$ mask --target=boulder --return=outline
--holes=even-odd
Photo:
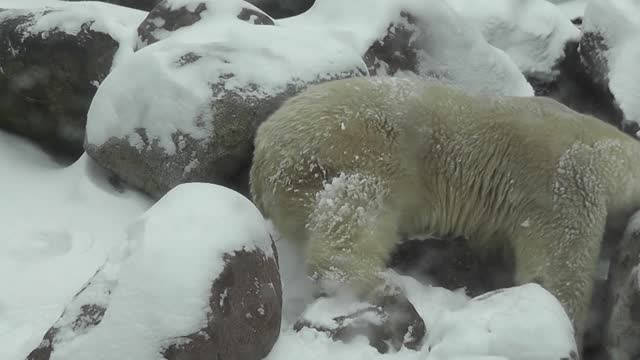
[[[360,336],[366,337],[371,345],[380,353],[387,353],[391,350],[398,351],[402,346],[418,351],[426,334],[426,328],[423,320],[409,300],[401,293],[385,295],[370,303],[359,302],[345,296],[331,297],[322,297],[318,299],[308,307],[294,326],[294,330],[299,331],[306,327],[325,333],[335,341],[340,341],[348,343]],[[336,311],[341,313],[336,315]]]
[[[640,9],[638,2],[630,0],[618,0],[614,1],[594,0],[587,4],[582,24],[583,36],[580,40],[578,51],[584,70],[593,87],[599,92],[611,98],[611,103],[620,114],[619,127],[631,133],[635,133],[639,128],[638,123],[640,119],[640,70],[637,65],[637,59],[640,55],[640,24],[637,19]]]
[[[321,44],[309,43],[305,33],[274,26],[268,31],[238,18],[236,12],[218,14],[214,21],[201,21],[184,29],[182,34],[170,37],[138,51],[108,76],[99,89],[89,109],[85,150],[101,166],[112,171],[127,183],[155,197],[160,197],[176,185],[189,182],[209,182],[227,186],[245,193],[248,187],[247,173],[252,156],[253,137],[257,126],[276,110],[283,101],[312,83],[345,77],[367,75],[366,67],[357,53],[339,42],[328,39]],[[195,40],[204,33],[208,34],[202,42]],[[234,0],[224,0],[227,7]],[[217,38],[216,42],[208,41],[210,37]]]
[[[285,18],[301,14],[308,10],[314,4],[315,0],[246,0],[250,3],[261,9],[275,19]]]
[[[279,336],[282,306],[282,291],[275,247],[262,216],[249,200],[234,191],[210,184],[186,184],[175,188],[130,226],[126,240],[70,302],[60,318],[45,335],[39,347],[30,353],[27,360],[69,359],[74,360],[96,358],[111,360],[134,358],[138,360],[155,360],[160,352],[168,360],[191,360],[207,358],[238,360],[260,359],[267,356]]]
[[[515,62],[522,73],[528,78],[532,78],[538,81],[551,81],[560,75],[556,65],[565,55],[565,48],[568,42],[576,42],[580,39],[581,33],[579,29],[572,24],[568,16],[557,6],[550,3],[546,0],[513,1],[509,0],[495,0],[491,6],[475,1],[465,0],[447,0],[457,13],[470,24],[478,29],[489,44],[505,52]]]
[[[125,34],[133,29],[143,17],[141,12],[98,3],[60,3],[52,7],[41,9],[0,9],[0,91],[3,95],[0,101],[0,128],[25,136],[53,150],[77,156],[82,153],[87,111],[98,86],[111,70],[116,52],[125,53],[122,47],[131,49],[130,36]]]
[[[436,79],[476,92],[489,94],[525,96],[533,95],[533,90],[511,58],[501,50],[489,44],[474,26],[467,25],[467,21],[462,17],[446,2],[435,0],[420,1],[408,0],[389,1],[385,0],[353,0],[346,2],[339,0],[322,0],[316,2],[312,8],[298,16],[278,21],[279,26],[304,29],[311,34],[318,31],[325,34],[321,37],[339,39],[358,51],[366,63],[370,73],[374,75],[417,76]]]
[[[274,25],[273,19],[256,7],[244,1],[230,1],[226,2],[218,0],[195,0],[188,2],[180,1],[177,5],[175,0],[163,0],[152,10],[138,28],[138,40],[137,49],[142,48],[165,38],[175,35],[175,32],[182,28],[189,27],[201,21],[216,21],[216,16],[227,15],[234,16],[241,20],[257,25]]]
[[[444,314],[429,326],[429,334],[426,343],[430,358],[439,359],[485,357],[502,357],[506,359],[555,359],[578,360],[578,353],[571,322],[558,300],[538,284],[526,284],[520,286],[496,290],[473,298],[469,303],[459,309]]]
[[[121,6],[145,11],[150,11],[162,0],[99,0],[103,2]],[[66,1],[85,1],[83,0],[63,0]]]
[[[528,79],[534,88],[536,96],[546,96],[556,100],[576,111],[594,116],[619,128],[633,134],[633,127],[623,121],[623,115],[612,94],[607,88],[597,84],[587,70],[585,63],[581,59],[579,51],[581,42],[568,42],[565,48],[565,56],[553,67],[558,70],[558,75],[551,80],[529,77]]]

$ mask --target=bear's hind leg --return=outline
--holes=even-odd
[[[341,289],[347,288],[357,296],[364,297],[371,295],[383,281],[379,273],[385,269],[386,260],[397,240],[397,217],[389,203],[389,190],[385,181],[375,175],[355,174],[347,174],[343,173],[326,183],[316,198],[316,206],[309,217],[307,228],[308,234],[308,272],[317,282],[321,291],[331,294]]]
[[[603,204],[580,201],[560,205],[546,211],[540,211],[529,216],[522,224],[514,240],[514,247],[516,259],[516,280],[518,284],[537,282],[555,296],[563,306],[574,326],[577,344],[580,348],[587,321],[593,288],[593,276],[597,266],[602,236],[606,221],[606,212]]]

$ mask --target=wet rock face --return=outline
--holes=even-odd
[[[0,10],[0,15],[9,16],[0,22],[0,90],[3,95],[0,99],[0,128],[13,132],[31,139],[44,146],[57,152],[78,156],[82,153],[87,111],[98,86],[110,71],[113,58],[119,46],[117,42],[108,34],[93,30],[91,21],[82,24],[77,34],[71,34],[56,30],[45,32],[28,32],[28,28],[35,20],[37,14],[24,12],[12,16],[11,10]]]

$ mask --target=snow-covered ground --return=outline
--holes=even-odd
[[[21,359],[38,345],[44,333],[60,315],[64,306],[105,260],[106,255],[113,246],[125,238],[124,227],[152,204],[146,197],[131,191],[120,193],[111,187],[103,172],[85,155],[71,166],[63,167],[40,150],[24,140],[0,131],[0,167],[2,171],[0,178],[0,285],[0,359],[12,360]]]
[[[21,360],[39,344],[45,332],[58,318],[67,303],[104,262],[108,255],[125,241],[128,227],[152,205],[149,199],[131,190],[118,191],[109,183],[108,178],[86,155],[70,166],[63,166],[28,142],[0,131],[0,168],[7,169],[0,178],[3,205],[0,209],[0,301],[0,359]],[[529,354],[528,359],[543,359],[568,353],[573,348],[571,327],[558,302],[547,292],[535,285],[512,289],[483,300],[470,300],[462,293],[423,285],[411,278],[390,273],[406,290],[410,299],[425,321],[430,334],[421,352],[405,349],[391,355],[381,355],[363,339],[351,344],[335,342],[322,333],[307,329],[297,333],[293,331],[293,324],[310,302],[310,285],[304,275],[302,257],[297,248],[285,239],[276,241],[279,247],[284,297],[283,325],[280,338],[267,360],[290,360],[292,356],[310,359],[424,359],[447,359],[458,358],[471,359],[512,358],[514,354]],[[171,219],[164,219],[160,224],[151,224],[150,235],[163,229]],[[327,318],[336,307],[314,311]],[[182,201],[186,214],[194,210]],[[145,353],[135,349],[129,353]]]

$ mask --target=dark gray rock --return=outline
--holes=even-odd
[[[364,336],[368,338],[369,344],[381,353],[388,353],[392,348],[395,352],[403,346],[413,350],[419,350],[427,331],[423,320],[409,301],[403,294],[394,294],[379,297],[372,305],[350,313],[332,318],[336,326],[330,328],[316,323],[313,319],[302,318],[293,326],[297,332],[305,328],[311,328],[325,333],[335,341],[350,342],[358,336]]]
[[[173,8],[171,0],[163,0],[150,12],[146,19],[142,22],[138,28],[138,49],[146,46],[168,37],[175,31],[182,28],[190,26],[202,20],[200,15],[210,7],[214,12],[216,3],[220,1],[202,0],[194,0],[190,4],[179,7]],[[274,25],[273,19],[259,9],[246,2],[245,4],[234,16],[241,20],[249,22],[256,25]]]
[[[514,256],[511,249],[498,247],[481,252],[469,246],[469,240],[463,237],[446,237],[434,237],[418,240],[406,240],[397,245],[389,259],[388,265],[399,273],[409,275],[430,285],[439,286],[452,290],[464,288],[469,296],[477,296],[493,290],[515,286],[514,276],[515,272]]]
[[[273,18],[277,19],[289,17],[301,14],[308,10],[314,4],[315,0],[246,0],[261,9]]]
[[[127,7],[140,10],[146,11],[150,11],[162,0],[100,0],[101,2],[110,3],[116,5]],[[64,0],[67,1],[85,1],[83,0]]]
[[[371,75],[375,75],[379,73],[392,75],[399,71],[409,71],[415,73],[419,73],[419,66],[418,51],[421,46],[420,32],[416,29],[416,18],[407,12],[402,12],[397,21],[392,22],[388,27],[386,32],[381,39],[375,41],[368,49],[363,57],[367,65]]]
[[[579,42],[568,42],[565,47],[565,55],[557,64],[558,76],[551,81],[539,79],[530,76],[527,80],[531,83],[537,96],[545,96],[550,97],[581,113],[589,114],[609,123],[630,134],[634,134],[638,130],[637,125],[623,120],[624,116],[608,86],[606,58],[602,55],[605,50],[601,37],[591,33],[586,33]]]
[[[282,310],[282,291],[277,262],[275,258],[267,257],[262,253],[255,251],[250,252],[242,250],[225,256],[225,269],[213,283],[210,300],[210,310],[207,327],[194,334],[176,340],[174,345],[168,346],[162,353],[167,360],[194,360],[207,359],[250,360],[266,358],[279,336]]]
[[[73,298],[66,307],[62,315],[50,329],[45,334],[39,346],[35,349],[27,356],[26,360],[49,360],[56,347],[75,338],[87,333],[100,324],[108,306],[112,290],[117,286],[117,280],[110,277],[103,272],[103,267],[97,271],[94,275]]]
[[[82,153],[87,111],[98,86],[110,71],[114,55],[119,45],[110,35],[93,29],[91,21],[83,23],[78,34],[70,34],[57,30],[46,32],[29,32],[28,27],[37,21],[38,17],[61,10],[52,9],[45,11],[0,10],[0,94],[0,128],[25,136],[53,150],[78,156]]]

